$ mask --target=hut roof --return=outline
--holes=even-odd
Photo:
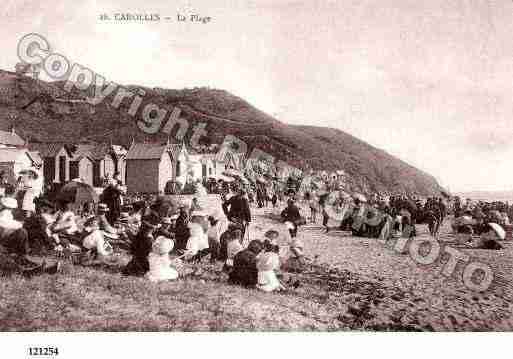
[[[142,143],[134,143],[128,151],[126,159],[129,160],[155,159],[160,159],[163,153],[167,152],[167,146],[165,145],[152,144]]]

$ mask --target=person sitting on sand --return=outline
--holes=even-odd
[[[126,243],[130,243],[137,234],[139,227],[134,224],[131,220],[131,218],[128,212],[121,212],[120,215],[115,224],[115,228],[117,229],[120,240]]]
[[[230,235],[227,240],[227,255],[225,265],[224,267],[225,271],[230,271],[233,267],[233,262],[235,257],[238,253],[244,249],[242,242],[242,231],[237,229],[230,233]]]
[[[208,242],[208,238],[206,233],[204,229],[200,223],[190,222],[189,225],[189,231],[190,235],[186,245],[185,259],[192,261],[200,261],[208,252],[209,247]]]
[[[55,222],[50,225],[49,229],[56,245],[56,250],[61,251],[64,249],[75,251],[80,250],[79,246],[74,245],[73,242],[78,231],[78,226],[77,226],[74,212],[70,208],[70,203],[65,201],[57,201],[57,212],[55,215]]]
[[[225,230],[226,226],[227,226],[227,222],[224,218],[220,218],[221,216],[218,212],[208,217],[208,219],[210,226],[207,232],[208,241],[211,255],[210,259],[211,263],[212,263],[219,259],[220,255],[220,239]]]
[[[107,214],[108,214],[110,210],[108,206],[104,203],[99,203],[98,205],[96,217],[98,222],[99,228],[101,230],[107,233],[112,235],[116,235],[118,231],[113,225],[111,225],[107,218]]]
[[[176,221],[175,230],[175,246],[180,250],[185,250],[188,239],[190,235],[188,226],[190,218],[189,219],[189,214],[187,210],[186,205],[182,204],[179,208],[179,215]]]
[[[86,251],[84,258],[95,263],[101,263],[112,260],[113,248],[105,238],[104,233],[101,229],[98,217],[90,217],[84,224],[84,228],[85,236],[82,242],[82,245]],[[93,264],[90,261],[89,264]]]
[[[0,200],[0,273],[7,275],[17,273],[28,276],[45,273],[54,274],[60,269],[60,261],[51,266],[47,266],[45,260],[41,263],[36,263],[28,258],[30,247],[27,231],[22,227],[22,223],[14,219],[13,212],[17,207],[17,202],[14,198],[8,197],[2,197]]]
[[[254,287],[258,282],[257,255],[261,252],[262,248],[261,242],[257,240],[252,240],[249,244],[247,248],[237,253],[234,258],[233,263],[233,268],[229,275],[229,283],[234,284],[251,287]]]
[[[174,242],[172,239],[162,236],[158,236],[152,246],[152,252],[148,255],[149,271],[145,274],[146,278],[153,282],[172,280],[177,279],[179,275],[176,269],[173,266],[169,254],[174,249]]]
[[[267,292],[277,291],[285,289],[278,279],[275,271],[278,271],[280,267],[280,262],[278,254],[279,252],[279,246],[272,244],[268,239],[264,243],[264,252],[259,254],[257,258],[258,280],[257,289]]]
[[[160,226],[156,231],[154,234],[155,237],[162,236],[166,237],[167,238],[174,239],[175,235],[174,233],[174,229],[172,225],[172,218],[170,217],[163,217],[161,220]],[[174,241],[173,243],[173,248],[174,246]]]
[[[289,257],[286,261],[284,267],[287,271],[299,273],[305,271],[306,260],[304,254],[304,246],[302,241],[297,238],[293,238],[289,243],[289,253],[290,253]]]
[[[52,213],[53,211],[53,204],[45,199],[36,200],[36,213],[25,220],[23,226],[27,231],[28,237],[32,247],[32,250],[39,252],[46,250],[53,249],[54,245],[49,227],[55,220]]]
[[[153,239],[154,239],[153,232],[159,227],[160,219],[156,214],[152,213],[143,217],[142,220],[141,227],[137,235],[132,242],[131,247],[132,258],[123,271],[123,275],[130,275],[141,276],[145,274],[149,269],[148,255],[149,255],[152,249]]]
[[[278,241],[279,237],[279,232],[273,229],[266,231],[264,235],[265,239],[269,240],[272,244],[276,245]]]

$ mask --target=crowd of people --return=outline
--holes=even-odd
[[[0,270],[5,274],[18,272],[26,276],[59,272],[62,259],[48,263],[44,254],[53,253],[57,258],[67,258],[80,265],[111,265],[119,262],[118,252],[125,251],[130,254],[129,262],[120,270],[126,276],[144,276],[151,281],[174,280],[180,277],[183,263],[195,265],[208,259],[211,264],[220,266],[227,275],[229,283],[257,288],[264,291],[282,290],[286,286],[279,280],[281,271],[299,272],[305,269],[308,262],[298,231],[304,224],[321,222],[326,232],[336,229],[349,231],[356,236],[388,240],[400,236],[410,238],[416,236],[416,224],[426,223],[432,236],[436,238],[445,219],[450,214],[454,215],[453,229],[458,234],[484,234],[489,241],[498,228],[491,225],[508,226],[512,208],[506,203],[462,202],[457,197],[452,199],[433,197],[423,199],[413,196],[387,196],[376,194],[367,197],[359,193],[348,194],[342,187],[323,192],[312,188],[302,189],[285,186],[277,183],[213,182],[196,190],[195,197],[189,202],[160,195],[128,196],[117,174],[105,186],[97,204],[86,203],[77,208],[72,200],[61,196],[37,195],[29,190],[35,173],[26,173],[17,187],[3,186],[0,195]],[[278,244],[283,242],[279,231],[270,229],[258,238],[251,239],[248,231],[252,218],[252,210],[256,208],[284,208],[278,214],[288,232],[286,249]],[[199,200],[208,192],[218,194],[219,210],[207,212]]]
[[[119,262],[118,252],[125,251],[130,255],[130,261],[120,270],[126,276],[144,276],[152,281],[173,280],[180,276],[180,268],[183,263],[197,264],[208,258],[211,264],[220,264],[230,283],[254,287],[266,291],[280,290],[285,288],[278,278],[280,263],[277,231],[269,231],[261,238],[249,240],[248,227],[252,219],[251,209],[253,205],[243,184],[221,186],[224,195],[215,197],[221,201],[220,210],[209,213],[203,209],[199,199],[206,193],[200,193],[189,202],[170,199],[169,196],[128,196],[122,182],[114,176],[111,182],[107,184],[99,198],[101,202],[96,204],[87,203],[77,207],[73,201],[58,195],[34,197],[32,209],[23,205],[26,187],[9,188],[0,195],[0,269],[3,274],[19,273],[26,276],[47,273],[58,273],[62,260],[69,259],[75,264],[87,266],[96,265],[113,265]],[[295,241],[292,257],[301,257],[301,244]],[[55,254],[56,261],[50,265],[43,259],[49,254]]]

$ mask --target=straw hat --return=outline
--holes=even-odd
[[[160,255],[165,255],[169,253],[173,250],[174,246],[174,242],[172,239],[162,236],[158,236],[154,242],[152,246],[152,251],[157,254]]]
[[[5,208],[11,209],[15,209],[18,207],[18,203],[15,198],[9,197],[4,197],[0,199],[0,204]]]

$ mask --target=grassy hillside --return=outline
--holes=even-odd
[[[254,107],[242,99],[222,90],[203,88],[177,90],[128,86],[133,91],[141,89],[145,91],[143,106],[147,103],[153,103],[171,112],[175,105],[182,110],[182,117],[188,121],[191,129],[198,123],[205,123],[208,136],[201,140],[206,143],[220,143],[226,135],[231,134],[245,141],[251,149],[256,147],[296,167],[331,170],[345,169],[353,178],[357,189],[404,191],[426,194],[436,193],[441,189],[434,178],[386,153],[367,144],[340,130],[310,126],[292,126],[281,122]],[[61,83],[49,83],[24,77],[18,77],[13,73],[0,70],[0,127],[7,128],[13,124],[22,135],[33,141],[53,141],[86,140],[107,141],[127,145],[134,139],[138,141],[163,141],[166,136],[162,134],[148,135],[139,130],[135,122],[140,114],[140,110],[134,118],[127,114],[131,101],[127,101],[116,109],[111,106],[115,92],[99,105],[93,106],[84,101],[87,93],[75,90],[71,93],[63,92]],[[191,136],[192,130],[186,135]]]

